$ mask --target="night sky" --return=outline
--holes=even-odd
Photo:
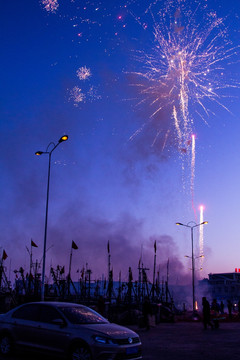
[[[107,275],[107,244],[109,240],[114,278],[121,272],[123,280],[127,280],[130,265],[136,278],[139,259],[150,269],[149,276],[151,281],[155,240],[157,245],[157,266],[162,277],[166,276],[166,265],[169,258],[171,283],[187,281],[191,274],[189,261],[183,256],[191,254],[190,229],[174,225],[177,221],[186,224],[192,221],[199,223],[199,205],[204,204],[204,219],[209,222],[204,228],[204,254],[203,271],[197,275],[201,278],[212,272],[231,272],[240,265],[239,217],[240,187],[240,74],[239,70],[240,52],[240,2],[232,0],[201,1],[175,0],[169,2],[137,0],[122,1],[118,0],[87,1],[83,0],[7,0],[0,3],[1,29],[1,204],[1,250],[5,250],[8,256],[4,263],[13,281],[15,270],[22,266],[28,271],[31,238],[39,247],[33,249],[33,260],[42,260],[47,182],[48,155],[34,156],[37,150],[45,151],[50,141],[56,144],[62,135],[67,134],[69,139],[59,145],[52,155],[47,243],[46,277],[51,265],[54,269],[58,264],[68,268],[72,239],[78,246],[78,250],[73,250],[72,277],[77,280],[77,270],[87,266],[93,270],[92,277],[96,279]],[[187,41],[189,32],[203,36],[212,18],[224,19],[198,51],[202,52],[217,34],[222,34],[213,41],[212,51],[218,50],[219,61],[210,66],[212,70],[206,76],[209,85],[208,94],[217,93],[219,97],[210,100],[207,95],[200,99],[207,110],[200,106],[193,94],[189,92],[187,137],[193,131],[196,138],[194,177],[191,172],[191,140],[180,147],[172,114],[173,104],[180,104],[177,95],[170,91],[178,75],[177,70],[169,76],[167,86],[163,89],[157,79],[159,66],[163,74],[166,69],[157,58],[160,46],[153,34],[158,25],[167,39],[170,31],[180,41]],[[155,73],[149,75],[147,61],[151,56],[155,58]],[[200,232],[194,230],[195,256],[199,255],[198,237]],[[154,85],[155,90],[149,94],[149,82]],[[200,83],[205,82],[204,76],[197,74]],[[163,102],[163,109],[152,115]],[[191,87],[191,72],[186,78]],[[204,71],[201,62],[198,71]]]

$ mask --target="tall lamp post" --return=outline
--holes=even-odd
[[[193,312],[197,311],[196,310],[195,299],[195,262],[193,246],[193,229],[197,227],[208,223],[208,221],[205,221],[201,223],[197,224],[194,222],[192,221],[186,224],[180,223],[176,223],[176,225],[178,225],[190,228],[191,230],[191,238],[192,256],[191,255],[192,263],[192,294],[193,308]],[[194,225],[189,225],[192,224]]]
[[[58,145],[64,141],[68,140],[68,136],[67,135],[63,135],[59,140],[57,144],[53,143],[55,142],[50,142],[47,147],[45,151],[38,151],[34,154],[40,156],[38,155],[46,154],[49,156],[48,169],[47,191],[46,205],[45,220],[44,240],[43,255],[42,276],[41,296],[41,300],[44,301],[45,289],[45,270],[46,250],[47,232],[48,216],[48,212],[49,192],[50,176],[51,162],[51,158],[52,152],[56,149]],[[49,150],[49,148],[51,145],[53,149]]]

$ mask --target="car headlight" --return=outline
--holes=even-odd
[[[100,344],[103,344],[116,345],[112,339],[106,337],[100,336],[95,336],[93,337],[95,341],[96,342]]]

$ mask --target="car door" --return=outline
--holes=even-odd
[[[24,347],[35,347],[36,337],[36,330],[38,325],[39,311],[39,306],[36,304],[26,304],[16,310],[12,315],[12,327],[13,335],[17,344]]]
[[[59,353],[64,352],[68,348],[70,336],[69,330],[69,326],[63,318],[58,310],[54,306],[45,304],[41,304],[39,308],[40,310],[39,315],[38,330],[38,337],[37,341],[40,349],[45,351]]]

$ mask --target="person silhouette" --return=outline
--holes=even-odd
[[[205,298],[207,297],[202,297],[202,305],[203,321],[203,325],[205,330],[206,330],[208,325],[212,328],[213,328],[213,325],[210,320],[210,305],[207,299]]]

